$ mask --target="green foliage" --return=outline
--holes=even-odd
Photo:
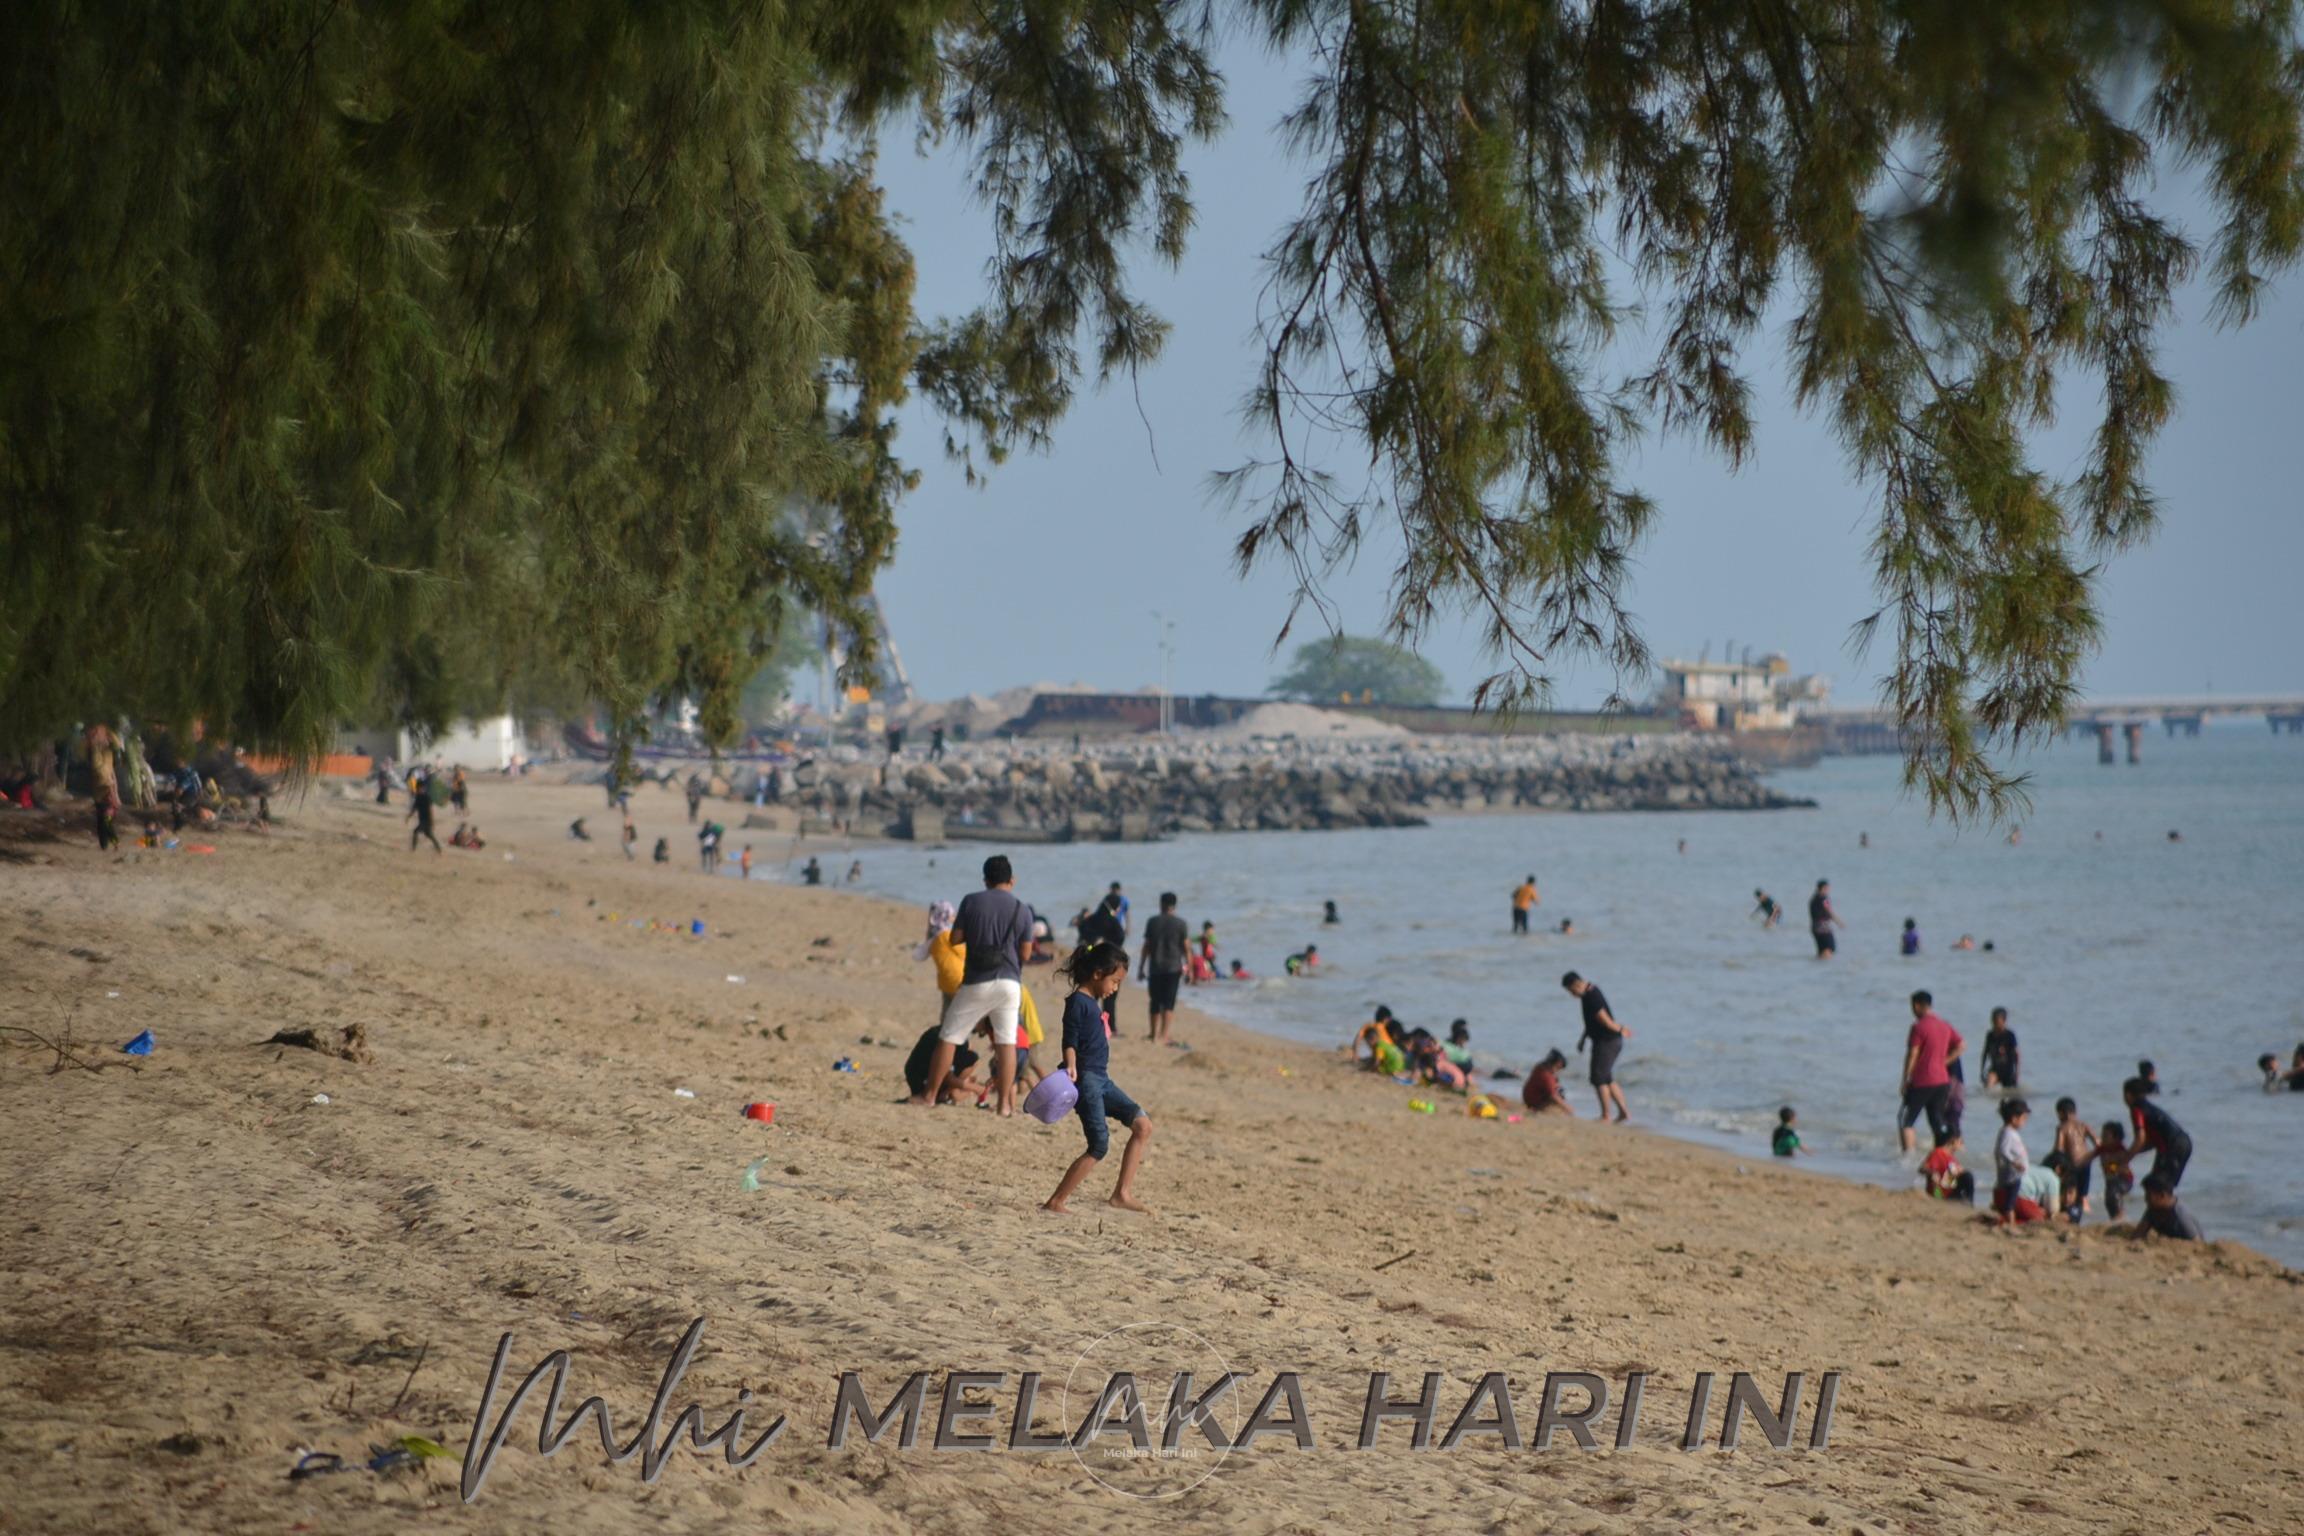
[[[1655,510],[1619,470],[1637,433],[1691,431],[1736,462],[1754,448],[1746,354],[1765,321],[1782,318],[1800,402],[1826,415],[1879,499],[1876,572],[1913,781],[1958,815],[2008,802],[1992,750],[2055,729],[2096,633],[2095,566],[2155,523],[2143,457],[2173,407],[2154,349],[2175,286],[2204,261],[2226,320],[2243,321],[2304,244],[2304,72],[2293,0],[1226,0],[678,0],[211,0],[22,0],[0,8],[0,745],[123,714],[307,755],[353,716],[428,725],[511,701],[597,700],[623,740],[666,698],[694,696],[716,740],[736,731],[744,687],[784,636],[828,620],[854,673],[873,665],[861,604],[895,540],[897,406],[918,390],[970,472],[1048,439],[1080,380],[1122,377],[1158,355],[1165,327],[1129,290],[1130,259],[1175,260],[1193,221],[1181,150],[1223,120],[1211,45],[1220,19],[1302,62],[1307,88],[1283,127],[1308,164],[1307,202],[1271,251],[1262,363],[1248,405],[1273,454],[1220,480],[1252,509],[1239,558],[1288,562],[1305,599],[1385,521],[1400,535],[1386,638],[1411,643],[1442,610],[1477,611],[1503,667],[1475,698],[1533,702],[1563,652],[1643,663],[1622,582]],[[964,142],[997,249],[981,310],[925,319],[873,174],[877,133],[904,118]],[[2092,452],[2067,481],[2035,465],[2028,440],[2074,387],[2099,397]],[[2153,204],[2154,175],[2196,175],[2216,219],[2204,252]],[[1643,304],[1655,355],[1617,377],[1626,314]]]
[[[1405,647],[1380,639],[1340,635],[1299,644],[1289,670],[1274,680],[1266,691],[1315,703],[1362,702],[1401,706],[1426,706],[1438,703],[1445,692],[1445,679],[1436,666]]]
[[[1215,78],[1172,7],[1148,3],[716,3],[244,0],[159,8],[126,0],[23,0],[0,11],[0,739],[25,742],[89,717],[135,716],[308,756],[353,717],[431,726],[511,700],[596,700],[625,739],[661,700],[693,696],[717,740],[735,732],[742,689],[783,635],[829,621],[855,675],[875,661],[859,604],[894,547],[894,505],[914,477],[894,456],[894,412],[916,380],[949,415],[957,454],[1040,441],[1068,398],[1074,330],[1093,338],[1100,370],[1133,367],[1157,352],[1160,328],[1121,288],[1119,254],[1141,221],[1172,256],[1187,222],[1175,135],[1213,126]],[[882,209],[867,132],[891,108],[938,112],[980,142],[1006,253],[985,312],[925,327],[912,314],[913,262]]]
[[[2155,523],[2142,461],[2174,398],[2153,349],[2171,294],[2201,254],[2152,204],[2154,175],[2195,166],[2216,219],[2206,256],[2224,318],[2246,319],[2268,274],[2294,262],[2304,241],[2297,6],[2293,0],[1653,0],[1242,0],[1274,46],[1315,61],[1286,130],[1312,166],[1306,206],[1271,251],[1263,367],[1247,407],[1275,454],[1219,480],[1255,510],[1238,558],[1288,561],[1306,598],[1384,516],[1401,536],[1388,633],[1412,641],[1443,607],[1470,607],[1507,666],[1474,696],[1508,704],[1540,698],[1551,659],[1583,651],[1637,671],[1647,653],[1620,601],[1627,560],[1655,511],[1620,475],[1621,446],[1643,428],[1690,431],[1739,462],[1754,439],[1744,355],[1765,319],[1786,320],[1799,403],[1825,413],[1880,502],[1874,552],[1884,623],[1896,642],[1889,694],[1911,744],[1907,779],[1956,816],[2008,808],[2022,784],[1994,769],[1990,750],[2054,732],[2097,635],[2096,564]],[[2072,387],[2101,396],[2092,452],[2063,483],[2035,464],[2026,442]],[[1607,350],[1636,300],[1652,310],[1653,362],[1612,377]],[[1364,451],[1375,477],[1364,489],[1323,470],[1320,440],[1340,437]],[[1632,264],[1633,282],[1612,281],[1612,252]]]

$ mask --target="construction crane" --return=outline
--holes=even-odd
[[[886,706],[910,703],[915,695],[886,619],[885,611],[876,593],[868,594],[861,602],[878,659],[879,680],[878,697]],[[822,706],[830,708],[834,694],[833,681],[846,661],[846,650],[828,622],[820,622]]]

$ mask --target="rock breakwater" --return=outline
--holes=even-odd
[[[711,778],[712,793],[757,804],[763,826],[788,817],[923,840],[980,837],[1014,841],[1139,840],[1181,833],[1414,826],[1435,815],[1517,811],[1660,811],[1787,808],[1813,803],[1772,792],[1749,764],[1697,737],[1562,737],[1508,740],[1415,737],[1344,741],[1169,739],[1163,742],[1098,745],[1075,751],[1034,741],[955,745],[943,759],[869,759],[852,752]]]

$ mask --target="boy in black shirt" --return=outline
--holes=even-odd
[[[1624,1041],[1629,1038],[1630,1029],[1616,1022],[1600,989],[1571,970],[1562,979],[1563,988],[1580,1001],[1584,1031],[1577,1048],[1581,1052],[1587,1043],[1591,1046],[1589,1079],[1597,1093],[1600,1119],[1608,1120],[1610,1104],[1614,1104],[1616,1123],[1629,1122],[1628,1108],[1622,1090],[1614,1081],[1614,1067]]]

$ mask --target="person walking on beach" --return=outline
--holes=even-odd
[[[1535,876],[1531,872],[1511,896],[1511,933],[1524,937],[1530,930],[1530,912],[1541,902]]]
[[[467,776],[462,765],[458,764],[451,771],[449,797],[452,806],[460,818],[469,814],[468,796],[469,792]]]
[[[628,862],[636,861],[636,846],[638,835],[635,827],[628,817],[623,821],[620,839],[623,853]]]
[[[1597,1095],[1599,1119],[1607,1121],[1613,1104],[1616,1124],[1629,1122],[1628,1108],[1620,1086],[1615,1083],[1614,1068],[1623,1045],[1632,1031],[1615,1019],[1601,990],[1572,970],[1562,977],[1563,988],[1580,1002],[1584,1029],[1577,1046],[1579,1052],[1590,1046],[1589,1079]]]
[[[1899,1125],[1901,1151],[1908,1154],[1915,1150],[1915,1122],[1925,1113],[1932,1135],[1957,1126],[1950,1112],[1951,1062],[1959,1055],[1965,1043],[1949,1023],[1932,1012],[1932,994],[1922,989],[1911,994],[1910,1005],[1914,1021],[1909,1029],[1900,1080],[1902,1104]]]
[[[1117,1118],[1131,1134],[1109,1204],[1138,1213],[1147,1210],[1133,1197],[1134,1178],[1151,1140],[1153,1124],[1140,1106],[1109,1078],[1110,1022],[1104,1004],[1117,991],[1128,965],[1126,952],[1100,940],[1080,946],[1060,971],[1074,986],[1065,1004],[1061,1035],[1063,1067],[1079,1089],[1076,1109],[1086,1140],[1086,1149],[1071,1163],[1043,1209],[1060,1215],[1066,1211],[1069,1198],[1110,1150],[1109,1121]]]
[[[1115,881],[1110,885],[1106,900],[1117,918],[1122,942],[1126,940],[1132,926],[1132,915],[1131,904],[1123,891],[1121,882]]]
[[[444,851],[435,834],[433,822],[433,804],[427,786],[425,790],[414,795],[404,820],[414,819],[415,827],[411,834],[409,851],[415,851],[420,838],[431,842],[437,854]]]
[[[1023,957],[1029,944],[1033,917],[1032,910],[1014,895],[1014,874],[1008,857],[994,854],[983,865],[984,888],[962,899],[955,916],[954,935],[964,950],[963,982],[945,1005],[936,1054],[925,1080],[933,1084],[945,1081],[952,1055],[978,1023],[989,1020],[992,1031],[996,1108],[1003,1118],[1015,1112],[1015,1058],[1020,1019]],[[934,1101],[917,1093],[908,1102],[925,1108]]]
[[[1829,958],[1836,951],[1836,939],[1832,929],[1842,925],[1831,904],[1828,880],[1819,880],[1808,904],[1808,911],[1817,959]]]
[[[1176,912],[1178,898],[1174,892],[1163,892],[1159,897],[1159,914],[1148,921],[1138,964],[1138,980],[1148,982],[1149,996],[1148,1040],[1160,1044],[1170,1044],[1170,1031],[1186,960],[1189,937],[1188,925]]]

